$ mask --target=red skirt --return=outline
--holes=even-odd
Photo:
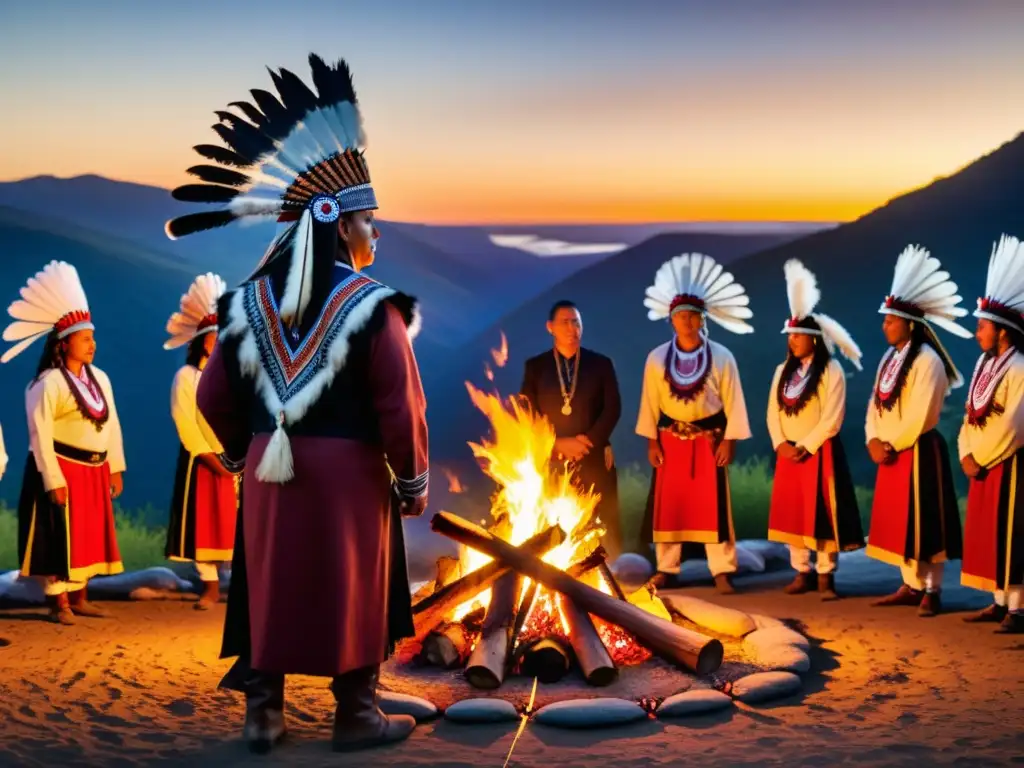
[[[958,504],[953,484],[951,466],[945,441],[935,429],[922,435],[914,447],[898,453],[893,463],[879,465],[873,501],[867,555],[893,565],[915,565],[919,563],[937,563],[960,558],[962,551],[962,535]]]
[[[790,545],[827,553],[860,549],[864,544],[860,515],[852,480],[841,441],[836,437],[825,442],[817,452],[800,463],[781,458],[776,463],[769,516],[769,539]]]
[[[179,452],[165,554],[171,560],[207,562],[225,562],[232,560],[238,507],[235,476],[219,474],[205,465],[198,456],[192,456],[182,447]]]
[[[42,478],[30,452],[26,465],[19,508],[19,545],[22,576],[54,576],[59,580],[85,582],[94,576],[121,574],[124,570],[117,542],[108,463],[87,464],[57,456],[58,463],[66,481],[68,500],[65,506],[53,504],[43,486]]]
[[[664,464],[655,471],[653,481],[653,542],[682,542],[715,543],[735,541],[729,487],[726,467],[717,467],[711,441],[704,437],[684,439],[662,429],[660,442],[664,456]]]
[[[966,586],[989,591],[1003,590],[1024,584],[1024,509],[1019,468],[1021,454],[1017,453],[1009,459],[985,471],[981,476],[970,481],[965,528],[961,583]]]

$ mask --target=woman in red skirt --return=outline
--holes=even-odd
[[[197,277],[181,300],[180,310],[169,318],[167,330],[171,337],[164,345],[165,350],[188,346],[186,363],[175,375],[171,393],[171,413],[181,442],[173,489],[165,554],[171,561],[193,561],[205,590],[194,607],[198,610],[207,610],[220,600],[219,568],[232,560],[238,504],[237,480],[241,467],[225,457],[221,446],[197,409],[196,396],[202,371],[216,342],[217,320],[217,302],[227,288],[219,276],[209,273]]]
[[[1004,236],[994,249],[990,262],[985,297],[978,300],[976,338],[983,352],[974,369],[958,444],[961,466],[970,479],[961,581],[963,585],[993,592],[995,601],[988,608],[965,619],[970,622],[999,622],[998,633],[1024,633],[1024,477],[1021,473],[1021,449],[1024,444],[1024,325],[1024,246],[1016,238]]]
[[[19,501],[19,550],[22,577],[42,577],[54,620],[71,625],[75,616],[101,617],[107,614],[87,601],[86,584],[91,577],[124,572],[116,538],[112,500],[120,495],[125,464],[122,437],[110,382],[106,374],[92,365],[97,347],[87,301],[76,270],[69,263],[53,261],[21,290],[22,299],[13,303],[8,312],[15,319],[4,332],[4,340],[18,342],[0,358],[0,363],[9,361],[37,339],[46,336],[46,344],[37,372],[26,393],[30,448]]]
[[[789,595],[818,590],[824,600],[836,597],[834,578],[839,552],[863,548],[864,538],[853,484],[839,432],[844,421],[846,392],[845,373],[833,354],[836,348],[860,370],[861,352],[846,330],[834,319],[813,311],[821,297],[813,274],[798,260],[789,260],[784,266],[791,315],[782,332],[788,335],[788,359],[775,370],[767,412],[768,428],[777,457],[769,519],[769,539],[789,544],[796,579],[784,589]],[[816,552],[817,583],[811,566],[811,552]]]

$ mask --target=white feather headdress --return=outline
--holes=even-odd
[[[743,287],[710,256],[694,253],[677,256],[662,265],[656,273],[654,284],[646,290],[644,305],[649,309],[648,316],[650,320],[659,320],[671,317],[676,312],[684,310],[700,312],[728,330],[738,334],[752,333],[754,328],[745,321],[753,317],[749,305],[749,299]]]
[[[862,352],[846,329],[830,316],[813,312],[821,297],[815,275],[797,259],[790,259],[784,265],[784,271],[791,316],[783,328],[781,333],[799,333],[821,336],[830,353],[834,353],[836,348],[852,363],[857,370],[862,370],[861,362]]]
[[[76,270],[71,264],[56,260],[49,263],[20,290],[21,299],[14,302],[8,307],[8,313],[14,320],[3,331],[3,340],[18,342],[3,353],[0,362],[5,363],[14,358],[39,338],[56,330],[59,338],[63,339],[79,330],[94,329],[87,299]]]
[[[994,246],[990,259],[984,297],[978,299],[977,308],[972,314],[976,317],[988,320],[1008,326],[1024,334],[1024,245],[1015,237],[1004,234]]]
[[[200,335],[211,332],[216,332],[218,328],[217,303],[226,290],[226,284],[220,276],[213,273],[207,273],[197,277],[190,286],[188,292],[181,297],[179,311],[171,315],[166,326],[170,339],[164,343],[163,348],[169,350],[184,346]]]

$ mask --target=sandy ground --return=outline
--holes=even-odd
[[[515,749],[512,764],[522,766],[777,766],[821,768],[822,764],[897,765],[1024,765],[1024,636],[996,636],[989,627],[969,626],[954,612],[932,619],[917,619],[912,609],[872,609],[864,596],[823,604],[813,595],[789,598],[777,590],[790,577],[786,572],[739,581],[746,593],[719,599],[705,586],[686,591],[747,610],[798,621],[813,643],[813,666],[801,695],[768,706],[745,707],[673,724],[654,721],[625,728],[590,732],[562,732],[531,723]],[[329,749],[332,700],[323,680],[294,677],[287,690],[290,739],[269,757],[251,757],[241,742],[242,702],[234,693],[216,691],[216,683],[229,662],[217,660],[223,606],[203,615],[184,603],[108,603],[116,619],[82,621],[70,629],[43,621],[43,610],[0,611],[0,670],[0,765],[228,765],[269,764],[411,766],[502,766],[516,726],[460,726],[442,722],[423,725],[403,744],[351,756],[335,756]],[[963,610],[980,602],[977,593],[948,590],[949,610]]]

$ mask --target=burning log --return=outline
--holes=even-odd
[[[446,669],[451,669],[461,665],[469,655],[472,641],[472,635],[462,622],[454,622],[445,624],[430,632],[425,639],[422,648],[422,655],[427,663]]]
[[[522,581],[518,574],[510,571],[500,578],[494,587],[479,639],[470,656],[465,673],[467,680],[476,688],[491,690],[498,688],[504,679],[514,638],[512,632],[516,623],[518,599]]]
[[[436,591],[413,606],[413,615],[416,641],[423,641],[427,634],[453,614],[461,604],[475,597],[481,592],[490,587],[500,578],[511,570],[509,566],[499,561],[495,560]],[[518,548],[503,542],[508,547],[514,550],[520,549],[531,556],[542,555],[562,543],[566,535],[558,526],[554,526],[529,539]]]
[[[572,600],[565,599],[561,600],[561,610],[570,628],[569,639],[584,678],[589,685],[602,686],[611,684],[617,677],[617,669],[597,631],[589,615],[578,608]]]
[[[528,677],[536,677],[541,683],[554,683],[562,679],[568,672],[570,668],[570,658],[568,650],[558,638],[548,636],[539,639],[532,643],[525,649],[520,666],[522,673]]]
[[[573,601],[577,608],[618,626],[630,633],[651,650],[671,663],[684,666],[701,675],[709,674],[717,670],[722,662],[724,650],[720,641],[680,627],[671,622],[654,616],[628,603],[609,596],[575,579],[572,575],[545,563],[537,557],[492,536],[480,527],[447,513],[441,512],[432,517],[431,525],[433,530],[488,555]]]

